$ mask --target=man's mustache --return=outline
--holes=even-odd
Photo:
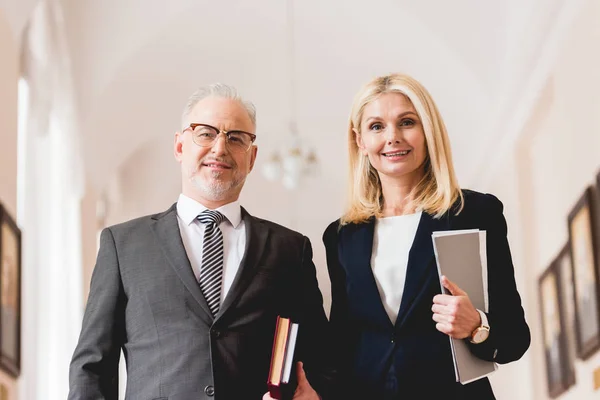
[[[198,168],[204,164],[207,164],[212,162],[228,164],[226,165],[228,166],[233,169],[233,168],[237,167],[237,165],[234,160],[226,157],[216,157],[218,158],[211,157],[208,157],[201,159],[198,164]]]

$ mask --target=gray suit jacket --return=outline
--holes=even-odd
[[[220,400],[261,399],[265,392],[277,314],[290,317],[299,322],[300,328],[296,354],[304,363],[310,382],[323,397],[327,398],[333,372],[327,353],[329,335],[308,238],[271,222],[253,217],[243,210],[247,236],[245,254],[234,282],[217,316],[213,318],[193,273],[180,236],[175,205],[162,214],[144,217],[105,229],[101,236],[101,243],[84,317],[81,334],[70,365],[70,400],[117,399],[118,364],[121,348],[124,353],[127,366],[127,398],[145,400],[216,399]]]

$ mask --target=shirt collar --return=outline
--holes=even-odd
[[[193,199],[183,194],[180,194],[177,204],[177,214],[187,226],[196,220],[197,216],[202,212],[208,208]],[[242,218],[241,213],[241,208],[239,200],[229,203],[218,208],[215,210],[222,213],[235,229],[240,223]]]

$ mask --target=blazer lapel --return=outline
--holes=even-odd
[[[400,328],[416,304],[416,300],[422,291],[426,289],[425,284],[427,279],[431,273],[437,274],[437,270],[434,266],[435,259],[431,234],[435,231],[449,230],[449,220],[446,214],[441,219],[435,219],[430,215],[423,211],[417,230],[413,244],[409,253],[409,258],[407,266],[407,271],[404,290],[399,311],[396,322],[396,327]]]
[[[375,222],[375,218],[371,218],[368,222],[356,225],[350,225],[342,231],[345,237],[340,242],[340,256],[344,258],[344,264],[348,267],[347,276],[351,279],[348,281],[350,297],[354,297],[360,300],[355,303],[355,308],[360,315],[368,320],[377,320],[380,324],[392,327],[391,321],[383,305],[379,291],[372,271],[371,260],[374,236]]]
[[[222,315],[236,303],[243,292],[255,276],[255,269],[260,260],[269,236],[269,229],[258,220],[253,217],[242,207],[242,217],[245,224],[246,238],[246,243],[244,255],[235,278],[229,291],[225,298],[223,303],[216,316],[216,320],[220,319]]]
[[[194,274],[182,241],[179,227],[177,219],[176,202],[166,213],[153,217],[154,221],[152,228],[157,238],[164,255],[175,272],[196,301],[200,308],[198,315],[203,316],[206,323],[212,326],[213,318],[212,314],[204,297]]]

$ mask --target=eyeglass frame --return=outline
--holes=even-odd
[[[205,147],[206,148],[214,146],[217,141],[220,134],[224,134],[226,143],[229,147],[230,141],[230,133],[241,133],[250,136],[250,144],[247,149],[243,150],[246,152],[251,148],[257,136],[254,134],[245,131],[239,130],[228,130],[230,131],[223,130],[208,124],[200,123],[190,123],[190,125],[182,130],[182,133],[188,130],[190,130],[192,134],[192,139],[195,144],[201,147]],[[199,126],[201,126],[213,129],[218,132],[217,135],[211,143],[211,144],[207,146],[197,143],[195,139],[194,130]]]

